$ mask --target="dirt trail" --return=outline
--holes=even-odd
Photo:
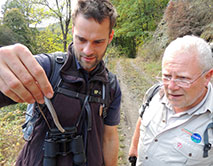
[[[139,101],[138,101],[134,98],[134,94],[131,93],[124,81],[124,74],[125,74],[121,64],[120,65],[120,60],[118,60],[116,66],[116,71],[119,82],[121,87],[122,93],[121,113],[121,131],[123,138],[124,136],[124,141],[122,142],[125,146],[124,149],[124,153],[126,162],[127,163],[119,166],[129,166],[128,159],[128,152],[131,141],[131,140],[135,127],[139,114],[138,115],[138,110],[140,106]]]

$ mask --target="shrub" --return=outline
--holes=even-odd
[[[24,122],[25,118],[24,111],[15,108],[23,108],[24,110],[24,104],[20,104],[22,105],[4,107],[4,109],[1,109],[0,112],[0,160],[0,164],[1,166],[14,165],[16,159],[21,148],[23,147],[24,141],[22,138],[22,130],[21,126]]]
[[[167,8],[165,12],[165,18],[168,24],[168,31],[170,39],[170,40],[174,40],[175,38],[184,36],[185,35],[192,35],[200,36],[203,32],[206,26],[212,22],[213,20],[213,12],[211,11],[213,6],[213,2],[208,0],[204,0],[201,2],[198,1],[194,2],[190,2],[190,0],[178,0],[174,1],[170,1]]]

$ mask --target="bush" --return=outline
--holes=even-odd
[[[25,119],[25,114],[26,104],[19,104],[11,106],[5,107],[0,110],[0,143],[0,164],[1,166],[14,165],[14,163],[21,148],[23,147],[24,141],[22,138],[22,130],[21,125],[24,123]]]
[[[178,0],[174,1],[170,1],[170,2],[165,12],[165,18],[168,24],[168,31],[170,39],[171,40],[173,40],[177,38],[177,37],[181,37],[185,35],[193,35],[200,36],[203,32],[205,30],[205,26],[209,25],[213,20],[213,11],[212,13],[213,2],[209,0],[196,1],[190,2],[190,0]]]

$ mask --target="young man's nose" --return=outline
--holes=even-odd
[[[84,48],[83,49],[84,54],[86,55],[90,55],[94,54],[94,48],[92,44],[93,43],[88,43],[90,42],[86,43]]]

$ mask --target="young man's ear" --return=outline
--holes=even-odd
[[[114,34],[114,30],[112,28],[112,31],[109,36],[109,40],[108,44],[110,44],[113,38]]]

